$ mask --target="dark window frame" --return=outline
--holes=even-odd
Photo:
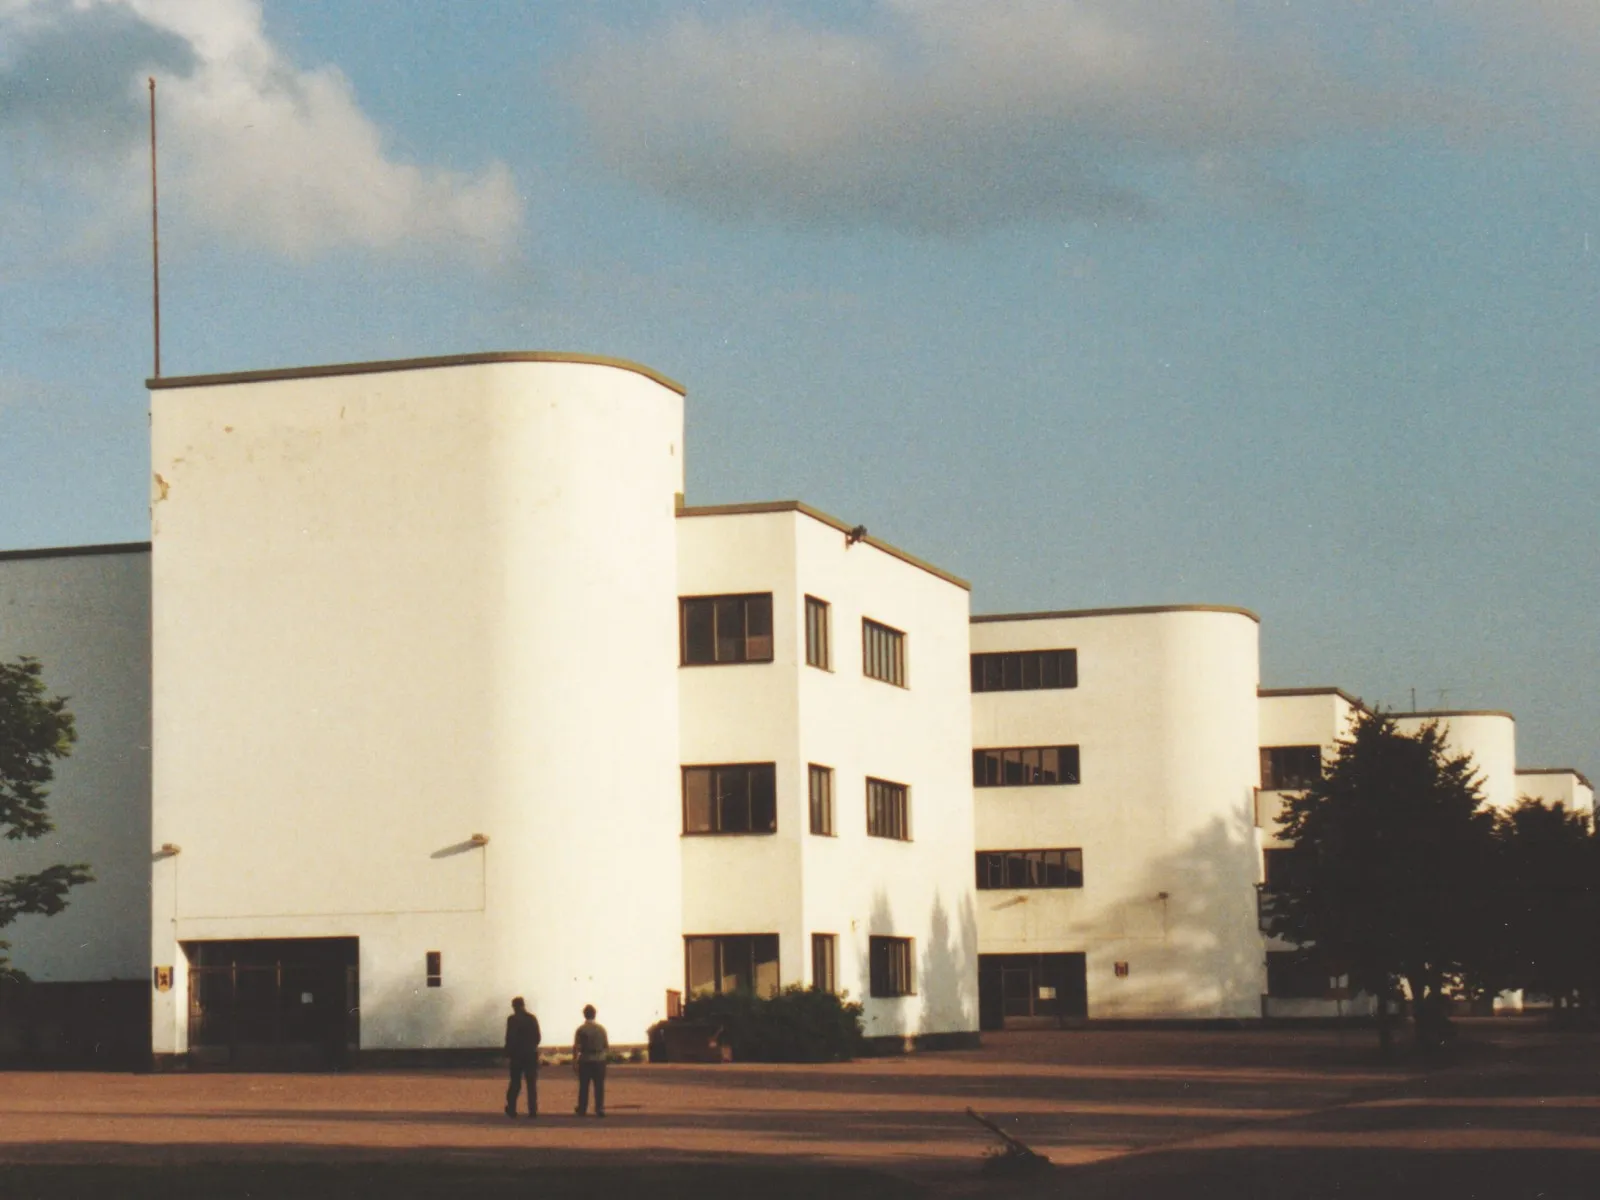
[[[709,934],[684,934],[684,963],[685,997],[731,994],[759,994],[757,977],[761,964],[774,963],[772,990],[767,995],[775,995],[782,990],[781,947],[779,934],[772,933]],[[694,961],[697,942],[702,949],[707,942],[712,954],[711,988],[695,988]],[[743,960],[735,966],[748,965],[749,989],[735,987],[732,991],[724,992],[723,984],[730,974],[728,967],[731,956]],[[771,957],[764,957],[763,952],[770,949]]]
[[[679,596],[680,636],[680,666],[718,666],[774,662],[773,594],[769,592]],[[735,619],[731,609],[736,604],[738,632],[724,631],[724,624]],[[709,637],[709,658],[700,642]],[[729,643],[736,648],[725,654],[724,649]],[[752,633],[752,612],[757,630]],[[764,618],[765,633],[758,631]]]
[[[1026,747],[986,747],[973,749],[973,787],[978,788],[1053,786],[1072,786],[1081,783],[1081,755],[1079,745],[1058,745]]]
[[[876,777],[866,777],[867,836],[906,842],[912,841],[910,786]]]
[[[831,603],[808,594],[804,597],[805,613],[805,648],[807,665],[826,671],[832,672],[831,641]]]
[[[772,762],[745,762],[741,763],[689,764],[681,766],[682,834],[690,837],[713,836],[771,836],[778,831],[776,765]],[[691,814],[691,773],[707,773],[707,828],[695,828]],[[728,804],[737,805],[741,798],[731,790],[724,791],[723,780],[725,776],[731,781],[739,771],[743,773],[744,828],[737,828],[738,821],[728,818]],[[770,820],[770,824],[757,828],[758,802],[756,787],[758,779],[766,782],[765,798],[770,802]]]
[[[1013,890],[1075,890],[1084,887],[1083,854],[1081,848],[1037,848],[1031,849],[980,850],[975,853],[976,889],[982,891]]]
[[[809,830],[812,835],[831,837],[836,836],[835,822],[834,785],[835,771],[830,767],[810,762],[807,774],[808,790]]]
[[[908,638],[904,631],[867,617],[862,617],[862,668],[864,676],[902,688],[908,688],[906,643]]]
[[[1302,790],[1322,777],[1322,749],[1320,745],[1294,744],[1290,745],[1262,746],[1260,750],[1261,790],[1286,791]]]
[[[1077,648],[1057,648],[1040,650],[1027,650],[973,653],[970,657],[971,689],[974,693],[988,692],[1072,689],[1078,687]]]
[[[874,998],[896,998],[916,995],[915,943],[913,938],[873,934],[869,939],[869,994]]]
[[[830,933],[812,933],[812,989],[831,994],[838,994],[837,975],[837,935]]]

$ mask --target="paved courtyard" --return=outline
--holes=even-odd
[[[645,1065],[612,1067],[607,1121],[574,1117],[571,1071],[548,1067],[541,1078],[541,1119],[509,1121],[501,1112],[503,1079],[492,1071],[384,1071],[301,1075],[0,1073],[0,1197],[173,1196],[647,1195],[886,1196],[1303,1196],[1600,1197],[1600,1036],[1553,1034],[1515,1021],[1471,1025],[1455,1064],[1431,1070],[1380,1066],[1367,1031],[1050,1032],[989,1035],[984,1049],[827,1066]],[[965,1114],[970,1106],[1048,1157],[1055,1166],[1035,1179],[994,1181],[979,1172],[995,1140]]]

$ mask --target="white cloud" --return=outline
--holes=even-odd
[[[179,208],[183,219],[254,247],[300,257],[343,246],[385,251],[464,246],[473,252],[498,250],[513,241],[521,221],[521,203],[509,170],[498,161],[471,175],[399,161],[385,146],[382,132],[361,109],[347,79],[332,65],[305,70],[288,61],[265,34],[259,0],[0,0],[0,62],[0,126],[32,170],[108,197],[104,220],[138,208],[141,195],[146,74],[158,78],[163,206]]]
[[[1279,203],[1289,189],[1261,168],[1272,153],[1327,133],[1343,134],[1412,121],[1438,121],[1456,105],[1416,81],[1388,77],[1359,46],[1327,44],[1326,22],[1285,4],[1244,0],[876,0],[853,30],[823,29],[768,9],[714,17],[683,15],[641,33],[602,32],[564,74],[565,89],[588,118],[599,149],[611,165],[644,186],[723,216],[764,215],[799,224],[885,224],[919,230],[953,231],[1038,217],[1146,215],[1157,206],[1153,177],[1201,192],[1224,177],[1233,196],[1248,188],[1255,203]]]

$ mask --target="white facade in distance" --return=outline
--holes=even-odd
[[[1429,711],[1393,714],[1398,729],[1405,734],[1414,735],[1427,724],[1436,723],[1444,734],[1444,747],[1448,754],[1467,754],[1472,757],[1486,804],[1495,810],[1506,811],[1515,805],[1517,798],[1515,720],[1510,712],[1484,710],[1480,711]]]
[[[1260,745],[1265,756],[1272,748],[1315,745],[1320,748],[1322,761],[1325,765],[1335,754],[1337,741],[1350,732],[1351,723],[1362,706],[1359,700],[1334,687],[1261,689],[1259,694]],[[1274,849],[1288,844],[1282,839],[1279,821],[1286,791],[1267,787],[1268,780],[1263,778],[1257,805],[1257,821],[1263,846]]]
[[[1516,773],[1515,784],[1518,799],[1529,798],[1551,807],[1561,803],[1567,811],[1587,814],[1592,826],[1595,810],[1593,786],[1584,774],[1571,768],[1519,768]]]
[[[971,730],[968,697],[967,585],[872,539],[851,541],[845,524],[796,502],[685,509],[678,520],[680,596],[772,594],[772,661],[694,666],[680,668],[681,761],[685,766],[774,762],[778,811],[775,833],[683,836],[683,934],[690,936],[778,934],[781,985],[812,984],[811,935],[836,935],[836,986],[863,1004],[868,1037],[898,1038],[973,1033],[977,1026],[972,810],[967,781]],[[869,985],[869,938],[913,938],[915,995],[874,998]],[[867,836],[866,781],[868,776],[909,785],[911,840]],[[863,617],[904,632],[906,687],[870,678],[863,672]],[[833,835],[810,832],[808,772],[813,763],[833,771]],[[828,604],[829,668],[806,665],[806,596]]]
[[[56,863],[88,862],[96,879],[69,892],[66,910],[52,917],[24,916],[0,932],[13,965],[40,983],[146,979],[148,975],[150,868],[150,558],[148,545],[135,544],[0,553],[0,661],[27,655],[40,660],[48,695],[66,695],[79,737],[70,756],[57,764],[46,802],[56,831],[33,841],[0,841],[0,878],[34,872]]]
[[[1255,895],[1259,866],[1254,805],[1259,773],[1258,618],[1240,608],[1182,607],[974,617],[972,652],[1076,649],[1078,686],[1051,690],[981,692],[972,695],[974,748],[1079,746],[1081,782],[1071,785],[975,788],[976,850],[1082,849],[1083,887],[978,891],[978,929],[983,955],[1084,953],[1088,1019],[1258,1017],[1265,981]]]
[[[151,956],[176,970],[172,990],[156,995],[153,1037],[157,1055],[186,1049],[184,945],[214,940],[358,937],[361,1048],[498,1045],[509,997],[521,993],[554,1031],[595,1002],[616,1043],[641,1042],[679,976],[675,498],[682,489],[682,390],[632,365],[543,355],[487,356],[166,381],[153,384],[154,842],[182,848],[155,864]],[[441,986],[427,987],[425,956],[442,955]]]

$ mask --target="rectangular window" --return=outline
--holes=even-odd
[[[826,670],[831,670],[830,625],[830,605],[826,602],[808,595],[805,599],[806,661],[808,665]]]
[[[1260,753],[1261,787],[1265,790],[1294,790],[1304,788],[1321,777],[1321,749],[1315,745],[1261,747]]]
[[[1076,649],[1045,650],[992,653],[975,653],[971,655],[971,688],[973,692],[1036,690],[1074,688],[1078,685]]]
[[[903,632],[863,617],[862,627],[863,645],[863,673],[869,677],[902,687],[906,687],[905,650],[905,636]]]
[[[1309,956],[1303,951],[1267,951],[1267,985],[1268,995],[1275,998],[1327,999],[1332,997],[1330,968],[1314,956]]]
[[[682,665],[702,665],[773,661],[772,598],[770,593],[755,594],[680,598],[680,660]]]
[[[1081,849],[1038,849],[1024,850],[981,851],[976,854],[976,887],[982,890],[1068,888],[1081,888],[1083,884],[1082,853]]]
[[[1079,764],[1079,746],[977,749],[973,751],[973,787],[1032,786],[1075,784],[1080,783]]]
[[[833,804],[833,773],[832,768],[811,764],[809,768],[809,798],[810,832],[815,835],[830,836],[834,835]]]
[[[836,953],[837,937],[833,934],[816,933],[812,935],[812,986],[815,990],[832,994],[837,993],[836,970]]]
[[[777,933],[713,936],[685,936],[686,991],[690,997],[727,994],[739,992],[765,997],[774,996],[779,990],[779,941]]]
[[[437,988],[442,986],[442,953],[437,951],[430,951],[425,954],[426,987]]]
[[[871,778],[866,780],[867,804],[867,831],[869,836],[909,841],[911,836],[909,817],[909,790],[905,785]]]
[[[750,763],[684,767],[682,771],[683,787],[683,830],[685,834],[774,833],[776,828],[775,763]]]
[[[870,980],[870,995],[881,998],[915,995],[913,939],[874,936],[869,938]]]

